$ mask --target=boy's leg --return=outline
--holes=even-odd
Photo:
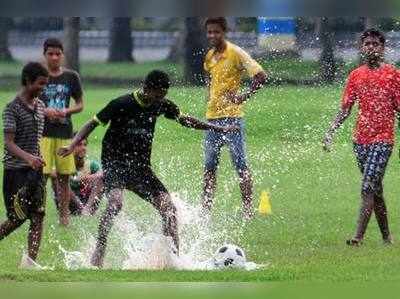
[[[176,249],[172,248],[177,255],[179,252],[179,245],[178,228],[177,211],[168,191],[160,180],[158,179],[149,166],[141,169],[137,169],[137,173],[132,175],[132,179],[128,185],[127,189],[134,192],[143,199],[150,202],[157,210],[161,216],[162,222],[163,235],[171,238]]]
[[[3,173],[3,197],[4,203],[7,213],[7,220],[3,222],[0,226],[0,240],[2,240],[19,227],[25,222],[25,219],[21,219],[19,218],[15,209],[15,196],[23,185],[25,178],[21,176],[20,171],[12,170],[7,170],[5,169]]]
[[[374,210],[376,219],[382,235],[382,237],[385,243],[392,243],[392,239],[389,228],[388,218],[388,214],[383,194],[383,180],[387,164],[389,160],[392,151],[393,145],[381,144],[377,146],[376,153],[377,151],[376,159],[378,163],[376,170],[376,175],[374,179],[375,184],[374,185],[375,196],[374,199]]]
[[[58,149],[62,147],[70,145],[71,140],[67,139],[59,139],[57,138],[55,142],[55,162],[57,174],[58,183],[59,201],[59,208],[60,224],[65,226],[69,226],[69,219],[70,213],[69,208],[71,197],[71,191],[69,182],[70,176],[76,171],[75,166],[74,158],[72,154],[66,157],[62,157],[57,154]]]
[[[356,233],[354,239],[357,241],[362,241],[368,225],[372,212],[374,208],[374,194],[370,192],[368,193],[362,193],[361,198],[361,205],[358,218],[357,225]]]
[[[91,191],[87,202],[84,207],[83,212],[83,214],[90,215],[94,215],[94,214],[98,208],[101,198],[103,194],[104,190],[103,176],[99,175],[94,178],[90,183],[91,187]]]
[[[123,189],[112,189],[107,193],[108,202],[107,207],[100,221],[98,232],[98,236],[95,251],[92,256],[91,263],[93,266],[102,267],[107,243],[107,239],[110,231],[113,224],[114,219],[118,214],[122,208],[123,198]]]
[[[240,171],[239,174],[239,180],[240,188],[242,196],[243,208],[243,215],[246,219],[250,219],[254,216],[253,203],[253,183],[252,176],[250,170],[246,168],[246,169]]]
[[[57,175],[55,171],[50,174],[51,185],[53,193],[54,199],[55,204],[58,211],[59,211],[60,206],[59,203],[59,192]],[[48,176],[45,176],[45,181],[47,186]]]
[[[70,203],[69,208],[70,214],[74,215],[78,215],[82,214],[84,206],[84,205],[79,197],[71,190],[70,193]]]
[[[203,212],[210,212],[212,208],[213,204],[214,196],[217,182],[216,181],[216,173],[217,169],[213,169],[207,170],[207,168],[204,172],[204,180],[203,195],[203,199],[202,206]]]
[[[380,199],[376,194],[383,194],[383,187],[382,183],[386,167],[392,151],[392,145],[379,143],[377,144],[367,146],[365,161],[363,169],[364,169],[362,184],[362,199],[355,239],[360,242],[363,239],[373,210],[378,211],[377,220],[384,238],[390,236],[388,224],[386,216],[387,215],[386,208],[383,201],[383,195]],[[377,198],[381,203],[375,203]]]
[[[382,235],[383,240],[387,243],[391,243],[392,242],[392,238],[390,233],[388,219],[388,214],[385,202],[383,195],[383,193],[379,194],[381,195],[375,195],[374,202],[374,210],[376,219]]]
[[[205,150],[205,164],[204,168],[203,189],[203,199],[202,206],[203,212],[209,213],[211,209],[213,204],[214,195],[216,188],[216,174],[219,162],[221,148],[224,144],[223,137],[223,133],[218,133],[212,130],[208,130],[205,134],[204,148]]]
[[[152,203],[161,215],[162,221],[163,235],[171,238],[174,244],[176,250],[175,253],[179,255],[179,243],[178,228],[177,211],[175,206],[173,203],[169,193],[162,192],[157,195],[152,202]]]
[[[68,175],[64,175],[58,174],[57,176],[58,184],[58,188],[59,210],[60,224],[64,226],[68,226],[69,224],[69,219],[70,213],[69,209],[71,197],[71,193],[69,184],[69,180],[70,176]]]
[[[22,220],[13,220],[7,219],[7,220],[3,222],[0,226],[0,240],[4,239],[6,237],[11,233],[14,231],[24,223],[24,221]]]
[[[243,216],[247,219],[252,218],[254,214],[253,207],[253,184],[251,172],[247,165],[245,145],[244,130],[244,124],[243,120],[239,119],[233,119],[231,125],[240,125],[240,131],[228,134],[229,138],[228,141],[232,162],[238,174],[239,178],[239,183],[242,197],[243,209]]]
[[[30,219],[30,224],[28,238],[28,256],[34,261],[36,260],[38,253],[42,237],[43,225],[44,214],[37,213],[32,215]]]
[[[368,204],[366,204],[370,202],[369,197],[365,202],[363,198],[363,194],[361,191],[361,204],[357,223],[357,227],[355,236],[351,239],[346,241],[350,245],[354,244],[353,243],[357,246],[362,239],[368,223],[370,217],[364,218],[362,216],[364,211],[369,212]],[[362,176],[362,183],[364,180],[365,168],[367,164],[368,150],[367,145],[355,144],[353,146],[353,151],[356,157],[357,163]],[[363,203],[366,205],[363,207]],[[362,234],[361,239],[359,238]]]

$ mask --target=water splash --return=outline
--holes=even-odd
[[[216,249],[228,239],[229,235],[226,229],[218,229],[212,219],[200,214],[201,207],[190,204],[180,197],[187,198],[187,194],[172,193],[171,197],[177,209],[179,225],[179,232],[181,248],[179,257],[172,253],[172,240],[162,235],[159,221],[150,222],[148,216],[141,218],[135,216],[135,221],[123,211],[116,219],[110,237],[117,238],[118,247],[112,244],[120,250],[108,248],[105,264],[105,268],[130,270],[147,269],[157,270],[166,269],[193,270],[213,270],[215,267],[211,258]],[[82,236],[80,244],[81,248],[76,251],[68,251],[59,246],[60,250],[64,256],[64,263],[67,269],[72,270],[87,268],[92,268],[90,264],[90,257],[95,248],[96,238],[86,232]],[[252,270],[260,267],[254,263],[247,263],[245,269]]]

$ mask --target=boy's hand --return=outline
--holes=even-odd
[[[51,120],[55,120],[59,118],[60,117],[59,115],[59,111],[53,108],[47,108],[46,111],[46,116]]]
[[[248,99],[249,95],[245,93],[246,94],[237,94],[234,92],[227,92],[226,95],[227,99],[228,99],[234,104],[239,105],[246,101]]]
[[[67,117],[68,114],[67,109],[61,109],[63,110],[58,110],[58,114],[60,118],[64,118]]]
[[[40,157],[32,155],[29,155],[27,159],[27,161],[30,167],[35,170],[38,170],[45,166],[45,164],[44,160]]]
[[[69,155],[73,152],[73,148],[71,146],[70,144],[70,146],[62,147],[57,151],[57,154],[60,156],[65,157]]]
[[[230,126],[226,126],[216,127],[215,130],[219,132],[225,133],[236,132],[240,130],[240,127],[236,125],[228,125]]]

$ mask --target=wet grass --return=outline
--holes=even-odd
[[[242,229],[239,215],[240,197],[235,175],[227,153],[223,153],[218,179],[218,190],[212,218],[218,229],[222,229],[226,239],[242,246],[251,261],[270,264],[266,269],[251,272],[235,271],[122,271],[114,270],[92,271],[67,271],[63,265],[59,245],[69,250],[79,250],[82,235],[96,233],[99,215],[92,218],[74,218],[70,229],[66,230],[58,226],[56,214],[51,196],[48,200],[47,214],[44,237],[38,263],[56,267],[54,271],[35,272],[23,271],[17,269],[26,238],[27,224],[0,243],[0,281],[336,281],[394,281],[400,279],[399,241],[390,247],[382,246],[375,219],[371,220],[364,246],[357,248],[347,248],[343,241],[353,233],[358,210],[360,178],[352,152],[351,138],[352,120],[339,133],[332,153],[322,153],[320,142],[324,132],[337,109],[341,92],[341,86],[310,88],[277,87],[267,88],[250,100],[246,108],[247,144],[250,164],[254,175],[256,206],[261,190],[270,189],[273,214],[268,216],[259,215]],[[202,178],[202,133],[182,128],[178,124],[161,118],[158,123],[152,159],[154,169],[171,192],[188,193],[186,200],[196,204],[200,201]],[[399,186],[398,182],[399,166],[396,147],[385,178],[385,190],[391,226],[396,241],[400,235],[400,211],[398,202]],[[183,111],[202,118],[205,111],[204,90],[192,88],[171,89],[170,95]],[[80,126],[104,105],[108,100],[126,91],[120,89],[87,89],[85,96],[86,110],[74,119],[76,129]],[[135,196],[128,193],[124,211],[131,219],[142,218],[152,221],[157,218],[151,208]],[[91,137],[89,145],[91,157],[99,157],[101,140],[106,128],[99,127]],[[114,235],[111,239],[107,257],[108,261],[122,259],[124,254]],[[0,93],[0,109],[13,97],[13,93]],[[5,215],[3,205],[0,205],[1,220]]]
[[[168,72],[176,82],[182,82],[184,67],[182,63],[173,63],[166,61],[156,61],[155,62],[131,63],[81,62],[81,74],[82,78],[90,81],[103,80],[112,85],[111,78],[118,82],[124,82],[127,80],[131,80],[135,81],[144,77],[147,73],[153,69],[160,69]],[[301,81],[299,82],[314,80],[319,76],[319,63],[315,61],[307,61],[295,58],[267,58],[257,60],[264,67],[272,81],[279,82],[279,80],[288,81]],[[21,62],[0,62],[0,78],[18,78],[23,66]],[[340,81],[354,66],[354,63],[346,63],[341,66],[337,76]],[[125,84],[118,83],[123,87]]]

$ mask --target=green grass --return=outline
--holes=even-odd
[[[81,65],[81,74],[83,78],[88,77],[113,78],[121,79],[140,78],[144,77],[145,74],[156,68],[166,70],[172,75],[176,74],[180,76],[183,71],[181,65],[171,63],[164,61],[158,61],[156,62],[134,63],[115,63],[93,62],[83,62]],[[0,62],[0,77],[5,76],[19,76],[23,65],[21,62]]]
[[[67,271],[62,263],[58,245],[70,250],[81,249],[82,236],[96,233],[99,215],[93,218],[74,218],[70,229],[59,228],[52,198],[48,199],[47,215],[44,236],[38,263],[56,266],[54,271],[37,272],[21,271],[17,267],[26,238],[27,225],[0,242],[0,280],[8,281],[224,281],[396,281],[400,279],[399,241],[389,248],[382,245],[375,219],[370,222],[364,246],[357,248],[347,248],[343,241],[353,233],[358,210],[360,178],[353,155],[350,136],[353,121],[349,120],[336,138],[333,152],[328,154],[322,151],[320,141],[327,126],[336,111],[341,92],[341,86],[316,88],[302,88],[282,87],[266,88],[250,101],[246,107],[247,147],[250,163],[254,176],[256,206],[262,189],[270,189],[273,215],[266,217],[259,215],[243,228],[238,211],[241,205],[237,181],[226,151],[223,154],[218,177],[218,189],[213,215],[214,230],[223,233],[223,237],[230,241],[241,245],[247,253],[249,260],[259,263],[270,263],[266,269],[251,272],[239,271],[125,271],[113,270],[93,271],[87,270]],[[160,119],[158,123],[152,159],[154,169],[170,191],[189,194],[184,199],[194,204],[200,201],[202,181],[202,133],[183,128],[171,121]],[[400,213],[398,207],[398,196],[400,189],[398,182],[399,166],[397,154],[393,154],[385,179],[385,191],[392,230],[396,241],[400,233]],[[124,93],[123,89],[87,89],[85,94],[86,110],[73,119],[78,128],[110,99]],[[170,93],[170,98],[175,100],[184,111],[199,117],[204,115],[204,90],[192,88],[173,88]],[[127,193],[124,211],[132,219],[143,219],[156,222],[157,216],[149,206],[134,195]],[[120,240],[113,230],[106,261],[119,263],[123,256]],[[90,155],[94,157],[100,154],[100,144],[105,128],[96,129],[90,139]],[[1,92],[0,109],[13,97],[13,93]],[[0,215],[6,215],[1,204]]]
[[[261,60],[260,62],[270,77],[276,80],[280,79],[298,81],[317,80],[319,76],[320,72],[320,67],[318,61],[311,61],[293,58],[280,58],[268,59]],[[336,77],[338,81],[342,81],[347,75],[350,71],[356,67],[356,62],[339,62],[338,65],[338,71]]]
[[[180,82],[183,75],[183,65],[164,61],[155,61],[157,62],[133,63],[115,63],[93,62],[83,62],[81,65],[81,74],[83,79],[87,78],[120,79],[138,79],[142,78],[150,71],[154,69],[161,69],[167,71],[176,81]],[[319,76],[319,66],[318,62],[310,61],[304,61],[299,59],[289,58],[275,58],[273,59],[261,59],[260,62],[271,78],[275,79],[308,80],[312,80]],[[6,76],[16,77],[19,76],[22,66],[20,62],[0,62],[0,78]],[[353,63],[348,63],[341,67],[342,71],[338,74],[339,79],[348,73],[356,65]]]

